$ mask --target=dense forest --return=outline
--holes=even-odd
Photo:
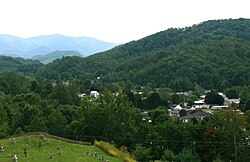
[[[37,60],[44,64],[47,64],[53,61],[54,60],[59,59],[66,56],[74,56],[85,57],[82,55],[77,51],[53,51],[55,52],[51,52],[45,55],[39,55],[32,57],[33,60]]]
[[[147,37],[143,39],[125,44],[103,53],[96,54],[86,58],[70,58],[66,57],[62,60],[58,60],[50,64],[39,70],[38,75],[55,80],[67,80],[71,78],[83,79],[93,79],[100,76],[102,82],[106,83],[117,82],[136,85],[146,85],[150,84],[153,87],[160,87],[165,86],[170,87],[175,90],[188,90],[193,89],[195,83],[204,88],[214,88],[222,90],[232,86],[241,86],[250,84],[250,68],[249,64],[250,60],[250,20],[246,19],[238,19],[234,20],[220,20],[208,21],[194,26],[181,29],[169,29]]]
[[[42,131],[67,138],[93,142],[98,139],[113,143],[119,148],[130,152],[139,161],[161,160],[166,161],[203,161],[207,162],[214,161],[249,161],[250,148],[249,144],[250,116],[250,19],[237,19],[235,20],[216,20],[204,22],[198,25],[181,29],[169,29],[130,43],[118,46],[111,50],[84,58],[78,57],[64,57],[46,65],[36,61],[0,56],[0,137],[27,132]],[[222,110],[216,111],[211,115],[203,120],[194,119],[188,122],[182,122],[186,112],[180,112],[181,117],[172,117],[169,112],[170,105],[182,103],[186,101],[191,105],[208,89],[214,89],[210,94],[222,91],[230,98],[240,98],[240,104]],[[96,98],[89,97],[89,91],[96,90],[100,92],[100,96]],[[192,90],[192,94],[186,97],[175,92]]]
[[[250,60],[250,20],[246,19],[231,19],[227,20],[213,20],[189,27],[178,29],[173,28],[160,32],[137,41],[133,41],[123,45],[118,46],[106,52],[96,54],[85,58],[75,57],[66,57],[57,60],[47,65],[40,66],[36,63],[27,63],[21,67],[15,62],[12,67],[8,66],[8,68],[13,68],[25,73],[33,73],[34,75],[55,81],[64,81],[74,79],[79,81],[94,80],[99,77],[98,83],[102,85],[111,84],[117,84],[123,88],[127,86],[136,85],[144,86],[148,85],[153,88],[164,87],[169,87],[177,91],[181,91],[192,90],[196,84],[206,89],[214,89],[224,90],[233,86],[240,86],[249,85],[250,81],[250,68],[249,64]],[[5,67],[6,63],[2,63],[1,68]]]

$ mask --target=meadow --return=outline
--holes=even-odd
[[[38,135],[24,135],[19,137],[4,139],[0,139],[0,144],[4,147],[4,151],[0,152],[0,162],[13,162],[14,160],[13,155],[17,155],[18,162],[44,162],[48,161],[59,162],[98,162],[103,155],[104,160],[109,160],[109,162],[122,162],[122,160],[117,158],[112,157],[107,154],[102,150],[94,146],[90,146],[78,144],[75,144],[55,139],[48,137],[42,138]],[[25,156],[24,151],[26,147],[27,158]],[[52,159],[50,159],[51,153],[52,155]],[[59,145],[60,149],[57,149]],[[96,153],[96,157],[93,155]]]

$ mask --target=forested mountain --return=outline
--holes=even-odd
[[[169,87],[177,91],[184,90],[191,90],[197,84],[202,87],[208,89],[214,88],[220,90],[235,86],[249,85],[250,81],[250,19],[230,19],[228,20],[215,20],[204,22],[200,24],[180,29],[176,29],[172,28],[149,36],[137,41],[133,41],[123,45],[118,46],[108,51],[96,54],[85,58],[77,57],[64,57],[49,64],[44,66],[37,66],[34,74],[38,76],[57,81],[75,79],[82,81],[88,80],[93,80],[99,77],[98,83],[103,84],[111,84],[113,83],[125,86],[130,85],[148,85],[152,87]],[[18,69],[20,72],[31,71],[22,67],[22,70]],[[4,63],[0,65],[4,68]],[[28,67],[32,65],[24,65]]]
[[[149,36],[137,41],[133,41],[123,45],[121,45],[106,52],[96,54],[86,58],[70,57],[66,57],[60,60],[55,61],[39,70],[39,75],[52,79],[58,80],[74,78],[80,79],[93,79],[99,76],[101,81],[105,83],[120,82],[127,84],[151,85],[153,87],[168,86],[175,90],[191,90],[196,83],[204,88],[213,88],[222,89],[233,86],[238,86],[249,85],[250,81],[250,19],[230,19],[228,20],[213,20],[189,27],[179,29],[173,28]]]
[[[23,38],[10,35],[9,35],[4,34],[0,35],[0,53],[1,55],[14,56],[20,56],[24,51],[28,51],[32,49],[32,48],[36,48],[39,46],[32,42],[27,40]]]
[[[5,56],[0,56],[0,72],[5,71],[13,71],[22,72],[26,74],[29,73],[33,75],[37,72],[37,70],[43,65],[38,61],[32,60],[30,59],[26,60],[22,58],[16,58]]]
[[[143,39],[118,46],[109,51],[96,54],[88,57],[66,56],[46,65],[42,64],[38,61],[2,56],[0,58],[0,138],[12,135],[19,135],[27,132],[42,131],[55,135],[77,140],[92,141],[99,140],[112,142],[123,152],[131,151],[137,161],[147,162],[156,160],[167,161],[202,161],[206,162],[217,161],[250,161],[249,133],[250,125],[250,19],[238,19],[236,20],[219,20],[209,21],[182,29],[169,29],[147,37]],[[200,112],[204,109],[196,109],[190,108],[199,97],[205,94],[205,104],[218,104],[217,97],[222,104],[222,98],[217,92],[222,90],[231,99],[241,98],[239,104],[234,103],[225,109],[219,110],[206,109],[212,114],[203,119],[195,117],[187,122],[184,118]],[[174,116],[170,116],[170,108],[175,104],[186,106],[182,102],[187,102],[188,106],[181,110]],[[96,98],[91,98],[89,94],[95,89],[101,94]],[[188,93],[174,93],[181,90],[194,90]],[[204,94],[206,89],[217,89]],[[113,156],[115,153],[109,152]]]
[[[62,51],[71,50],[78,51],[83,55],[87,56],[92,54],[110,49],[117,45],[118,44],[101,41],[93,38],[83,37],[70,37],[58,34],[48,35],[39,36],[30,38],[24,38],[8,35],[3,35],[0,35],[0,55],[15,56],[17,56],[25,58],[30,58],[36,55],[44,55],[54,51]]]
[[[83,55],[82,55],[77,51],[53,51],[55,52],[51,52],[45,55],[38,55],[31,58],[34,60],[38,60],[42,63],[46,64],[53,61],[54,60],[59,59],[65,56],[76,56],[83,57]]]

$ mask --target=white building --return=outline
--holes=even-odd
[[[93,98],[97,98],[99,95],[100,94],[96,91],[91,91],[90,93],[90,97]]]

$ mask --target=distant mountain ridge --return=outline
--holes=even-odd
[[[210,20],[190,27],[182,28],[173,28],[153,34],[137,41],[133,41],[116,47],[108,51],[95,54],[85,58],[67,57],[53,62],[47,65],[43,69],[39,71],[39,75],[51,79],[55,80],[75,78],[79,79],[83,78],[92,80],[100,76],[102,83],[115,83],[120,82],[121,84],[150,86],[155,87],[169,87],[177,91],[183,91],[192,90],[196,84],[206,89],[217,89],[222,90],[232,86],[241,86],[250,84],[250,19],[229,19],[227,20]]]
[[[30,73],[33,75],[55,81],[61,81],[75,79],[79,81],[92,80],[94,88],[99,90],[107,84],[115,88],[120,86],[125,87],[130,87],[134,85],[137,87],[168,87],[176,91],[185,91],[197,89],[201,87],[205,89],[216,89],[222,91],[234,86],[246,86],[250,85],[250,19],[242,19],[214,20],[207,21],[190,27],[182,28],[171,28],[146,37],[137,41],[133,41],[116,47],[104,52],[99,53],[86,57],[65,57],[56,60],[51,63],[44,65],[35,62],[13,59],[4,56],[0,65],[7,65],[2,67],[4,69],[13,67],[17,72]]]
[[[72,56],[85,57],[82,55],[77,51],[53,51],[55,52],[51,52],[45,55],[37,55],[32,57],[31,59],[35,60],[39,60],[41,63],[46,64],[47,64],[53,61],[54,60],[59,59],[65,56]]]
[[[27,38],[23,38],[10,35],[3,34],[1,35],[0,36],[0,55],[13,56],[17,56],[25,58],[30,58],[37,55],[43,55],[56,51],[77,51],[83,55],[88,56],[92,54],[108,50],[118,45],[119,44],[111,43],[87,37],[71,37],[58,34],[48,35],[44,35],[35,37]]]

